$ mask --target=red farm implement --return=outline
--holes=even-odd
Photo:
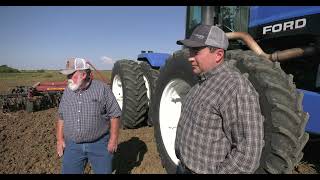
[[[67,80],[62,82],[39,82],[30,87],[31,86],[17,86],[7,93],[0,95],[0,108],[4,112],[10,112],[20,110],[25,110],[31,112],[46,109],[53,107],[58,106],[61,97],[64,90],[67,85]]]
[[[17,86],[4,94],[0,94],[0,109],[3,112],[10,112],[20,110],[25,110],[31,112],[42,110],[58,106],[64,90],[67,85],[67,80],[61,82],[39,82],[31,86]],[[88,60],[88,63],[101,79],[105,83],[110,86],[110,80],[104,77],[99,70],[97,70]],[[94,78],[93,73],[91,75],[92,80]]]

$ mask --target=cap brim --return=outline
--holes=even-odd
[[[200,47],[207,46],[203,43],[202,43],[190,40],[191,39],[184,39],[186,40],[181,40],[177,41],[178,46],[179,45],[183,45],[187,47]]]
[[[77,70],[67,69],[66,70],[62,70],[59,72],[65,75],[68,75],[73,73]]]

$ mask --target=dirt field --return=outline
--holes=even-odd
[[[42,173],[49,174],[58,174],[61,170],[61,160],[56,153],[55,125],[57,108],[50,109],[31,113],[24,111],[5,113],[0,112],[0,174]],[[152,127],[143,127],[141,128],[132,130],[128,129],[120,131],[120,138],[118,150],[114,157],[113,165],[114,169],[113,173],[130,174],[165,174],[166,172],[161,165],[160,159],[157,150]],[[308,143],[305,149],[305,156],[300,165],[296,167],[293,173],[306,174],[318,174],[320,171],[320,146],[320,142],[313,139],[312,143]],[[48,81],[55,81],[56,74],[51,75],[45,74],[30,74],[29,80],[26,75],[19,75],[5,76],[0,75],[0,91],[4,91],[10,87],[17,85],[30,85],[45,78]],[[92,173],[89,165],[87,165],[85,173]]]
[[[0,113],[0,142],[0,173],[6,174],[17,173],[60,173],[61,167],[61,159],[57,157],[55,146],[56,145],[55,132],[56,108],[50,109],[39,112],[29,113],[22,111],[11,113]],[[127,174],[127,173],[142,174],[150,173],[151,174],[162,174],[167,172],[162,168],[157,151],[153,135],[153,129],[150,127],[144,127],[136,130],[120,130],[120,140],[118,150],[114,157],[114,173],[118,173]],[[87,173],[91,173],[89,165],[86,170]]]
[[[20,111],[12,113],[0,113],[0,173],[6,174],[37,173],[55,174],[60,173],[61,167],[61,160],[57,155],[55,149],[55,124],[57,108],[54,108],[46,110],[32,113],[28,113],[24,111]],[[114,168],[113,173],[118,173],[125,174],[129,173],[136,174],[162,174],[166,173],[164,169],[161,165],[157,151],[152,127],[144,127],[133,130],[128,129],[120,131],[120,139],[118,152],[115,155],[113,164]],[[297,167],[295,173],[305,173],[310,174],[319,173],[319,168],[317,160],[319,156],[314,156],[309,152],[308,156],[310,156],[308,162],[304,159],[301,164]],[[314,153],[319,153],[319,146],[316,152],[312,152],[313,147],[307,151]],[[86,173],[91,173],[89,164],[86,169]],[[311,145],[307,145],[307,149]]]

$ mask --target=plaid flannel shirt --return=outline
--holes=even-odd
[[[64,138],[67,140],[71,140],[77,143],[90,142],[94,141],[98,139],[102,136],[109,132],[110,124],[110,119],[114,117],[121,117],[121,110],[110,88],[101,82],[102,81],[92,80],[90,86],[85,90],[79,90],[75,92],[67,88],[65,90],[61,99],[58,110],[60,119],[64,121]]]
[[[181,114],[176,133],[175,148],[177,156],[183,164],[196,173],[222,174],[235,173],[252,173],[258,168],[262,150],[264,143],[264,133],[263,124],[264,118],[261,113],[259,102],[259,96],[250,82],[238,72],[234,70],[227,64],[229,62],[225,62],[209,72],[202,74],[202,78],[207,79],[202,82],[197,83],[188,93],[183,101],[182,106]]]

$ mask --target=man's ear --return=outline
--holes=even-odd
[[[82,79],[86,79],[87,77],[87,73],[86,72],[82,72]]]
[[[222,49],[217,49],[215,53],[216,59],[216,63],[219,64],[222,62],[224,55],[224,50]]]

